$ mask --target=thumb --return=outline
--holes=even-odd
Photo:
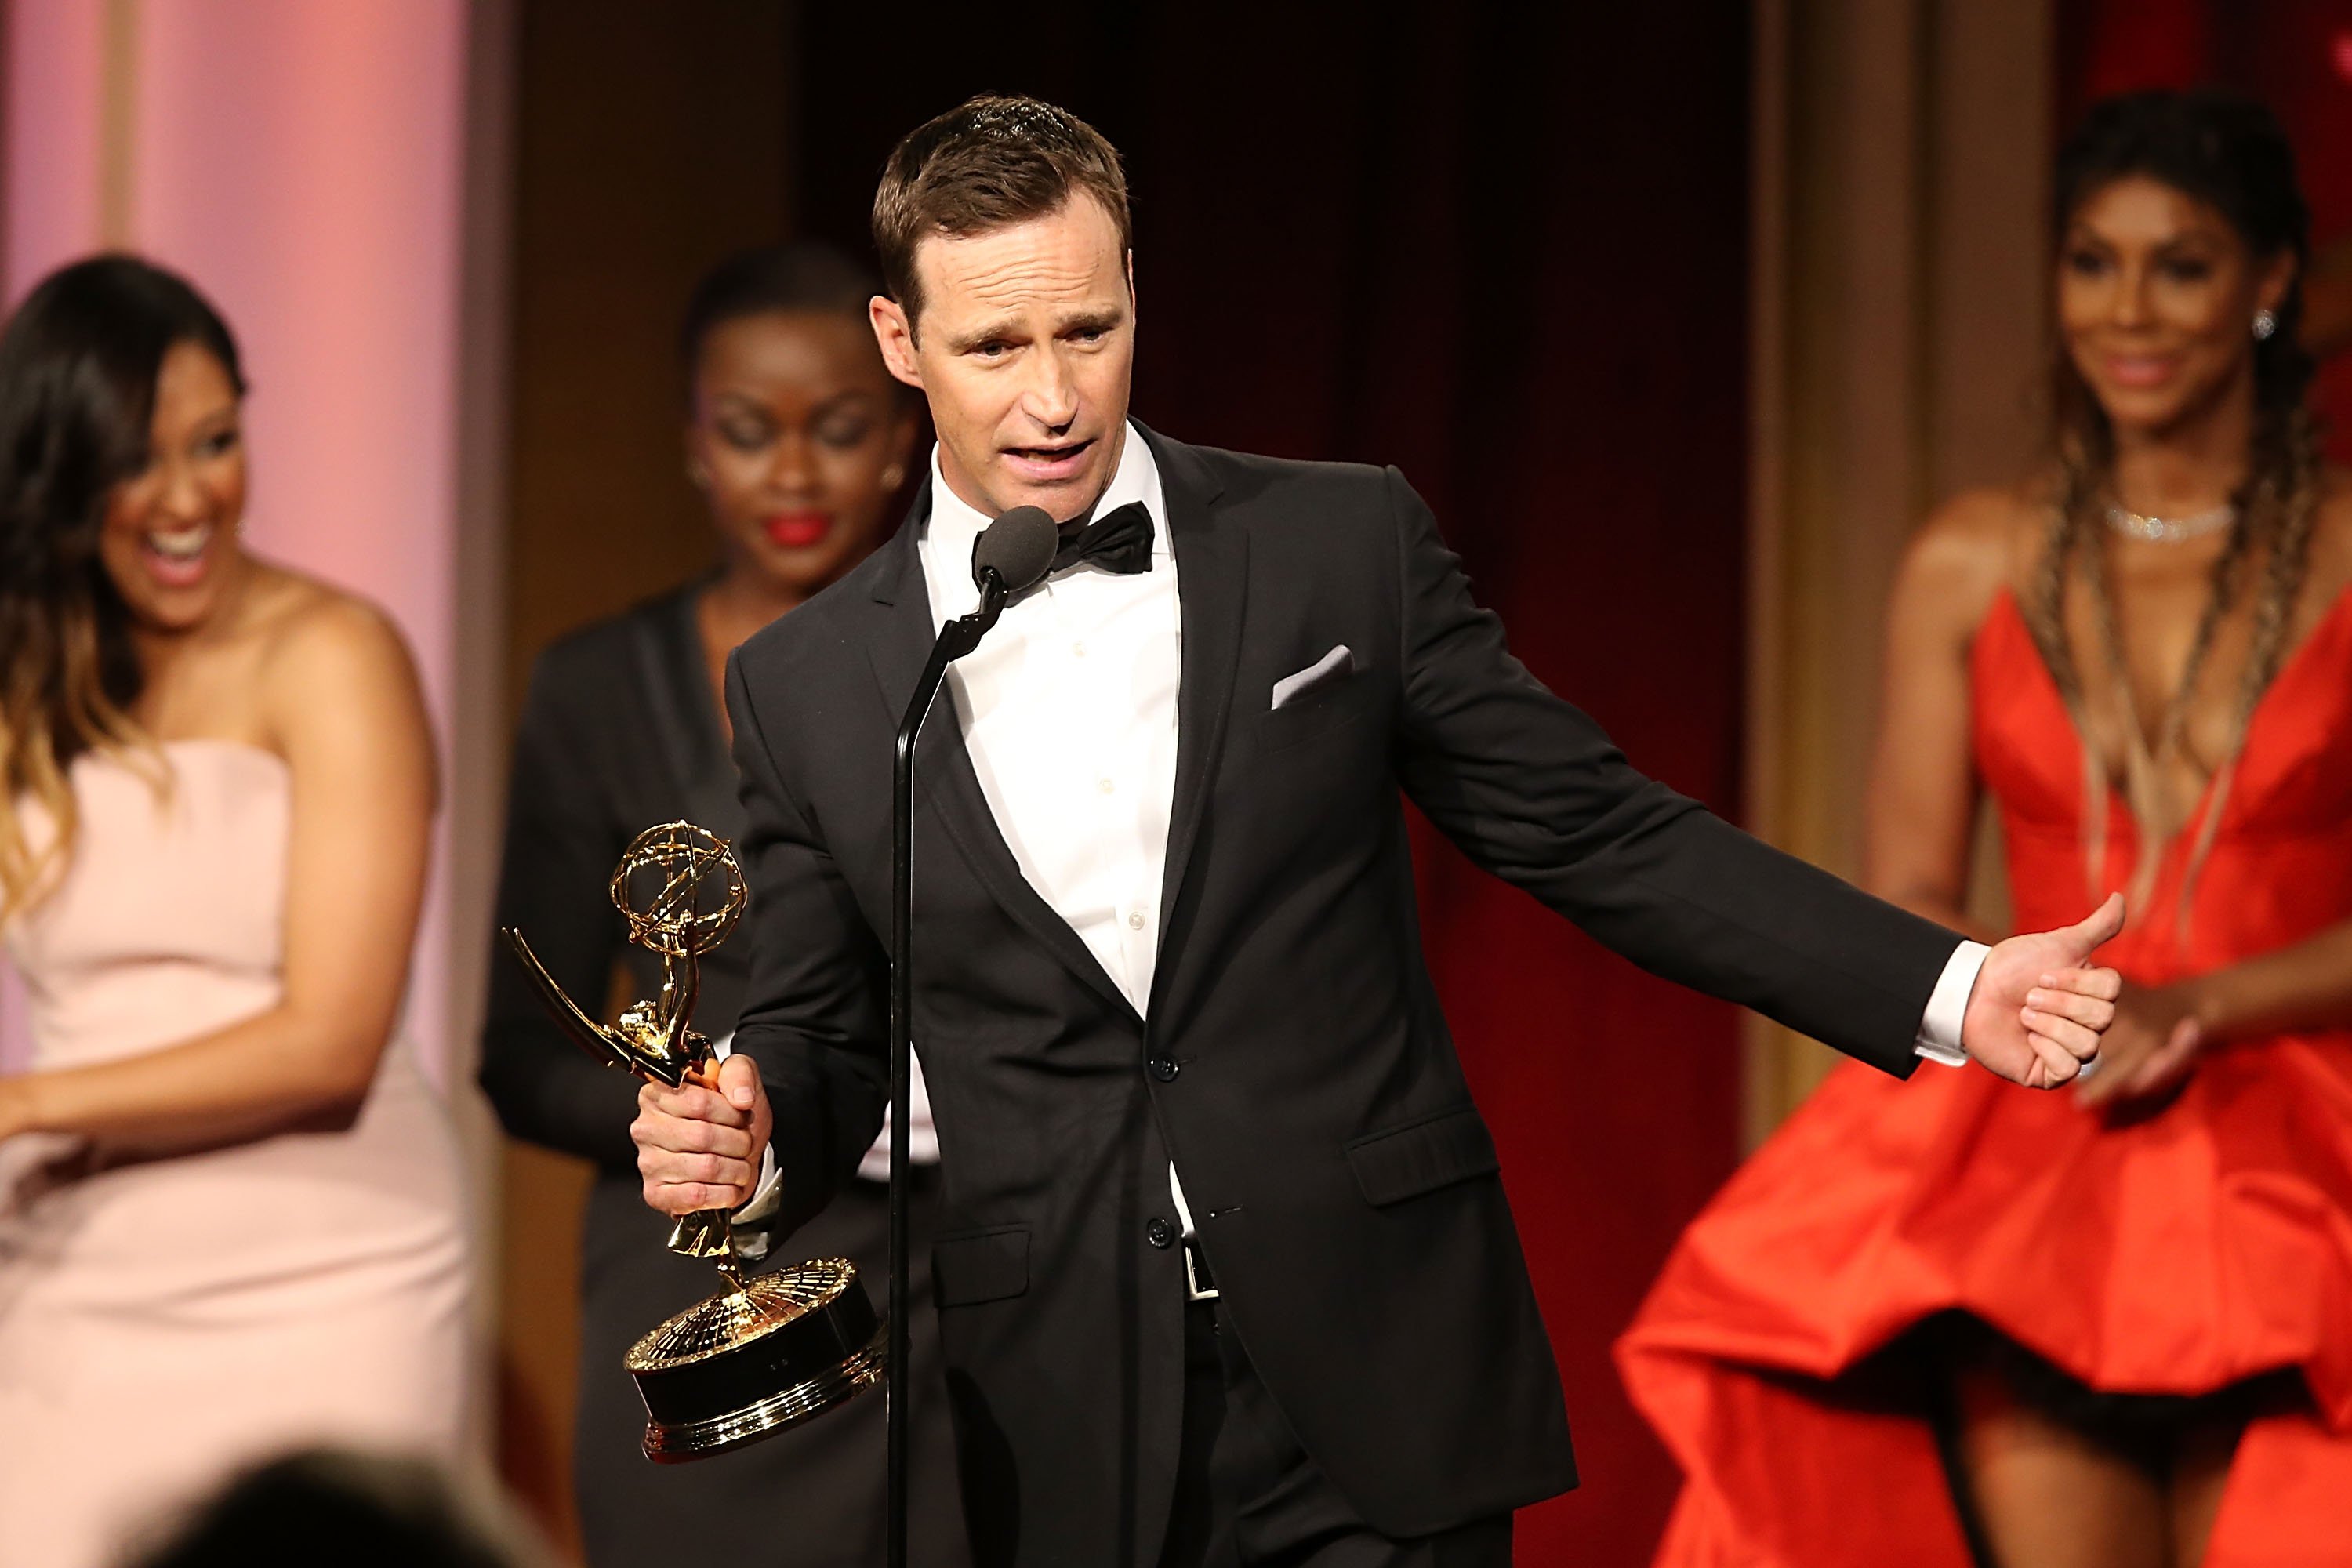
[[[759,1090],[759,1075],[757,1064],[747,1056],[737,1054],[729,1057],[719,1065],[719,1089],[730,1103],[740,1110],[750,1110],[755,1105]]]
[[[2097,910],[2070,930],[2068,934],[2081,944],[2082,954],[2085,957],[2118,934],[2124,925],[2126,906],[2121,893],[2111,893]]]

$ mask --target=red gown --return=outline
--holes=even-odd
[[[1690,1226],[1616,1352],[1631,1395],[1673,1451],[1686,1478],[1656,1562],[1682,1568],[1969,1568],[1969,1557],[1922,1405],[1889,1384],[1873,1353],[1935,1314],[1965,1311],[2099,1391],[2198,1395],[2280,1370],[2301,1374],[2308,1405],[2259,1415],[2243,1435],[2206,1560],[2209,1568],[2352,1564],[2352,1030],[2235,1042],[2206,1054],[2176,1100],[2137,1120],[2084,1111],[2072,1093],[2023,1090],[1980,1070],[1923,1065],[1907,1083],[1851,1062],[1839,1068]],[[2346,595],[2289,658],[2257,709],[2185,922],[2171,921],[2196,822],[2170,847],[2147,917],[2101,954],[2133,981],[2159,984],[2271,952],[2352,916],[2352,595]],[[2002,594],[1971,649],[1974,759],[2002,815],[2014,912],[2021,930],[2058,927],[2085,912],[2080,742],[2015,604]],[[2106,887],[2126,886],[2137,854],[2132,821],[2120,795],[2111,801]]]

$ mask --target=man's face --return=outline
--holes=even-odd
[[[921,242],[914,257],[921,300],[919,318],[910,324],[897,302],[877,298],[871,313],[887,363],[899,379],[924,391],[938,437],[942,476],[960,499],[991,517],[1021,505],[1036,505],[1064,522],[1093,507],[1115,472],[1122,449],[1130,388],[1135,317],[1130,267],[1110,215],[1091,196],[1077,196],[1054,212],[1015,226],[962,238],[934,236]]]

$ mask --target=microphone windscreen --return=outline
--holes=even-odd
[[[974,549],[973,572],[976,584],[984,570],[993,569],[1002,579],[1008,593],[1016,594],[1034,584],[1048,572],[1060,544],[1059,531],[1051,516],[1040,507],[1024,505],[1006,511],[983,531]]]

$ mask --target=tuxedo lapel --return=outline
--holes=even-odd
[[[1240,525],[1222,516],[1216,504],[1222,489],[1193,448],[1158,437],[1143,430],[1159,468],[1180,584],[1181,637],[1178,712],[1178,753],[1160,910],[1161,948],[1154,969],[1153,1006],[1167,991],[1182,933],[1174,920],[1223,748],[1245,610],[1248,541]]]
[[[1130,1017],[1134,1008],[1074,930],[1051,909],[1027,880],[1003,838],[970,760],[950,691],[942,687],[920,734],[915,754],[914,800],[918,812],[927,805],[935,811],[972,873],[1013,919],[1055,954],[1076,975]],[[929,655],[936,631],[916,542],[929,512],[929,486],[925,485],[905,524],[886,544],[872,592],[876,624],[865,645],[894,734]],[[914,871],[919,882],[927,872],[919,863]]]

